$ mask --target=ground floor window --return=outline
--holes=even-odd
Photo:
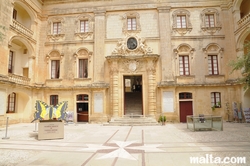
[[[12,92],[14,93],[9,94],[8,97],[7,105],[7,109],[6,113],[15,113],[15,109],[16,97],[16,93]]]
[[[221,96],[220,92],[212,92],[211,95],[211,107],[220,108],[221,106]]]
[[[51,95],[50,98],[50,105],[56,106],[58,103],[58,95]]]

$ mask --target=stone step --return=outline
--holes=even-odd
[[[145,126],[151,125],[149,126],[156,125],[161,125],[154,119],[156,118],[148,117],[143,117],[143,115],[136,115],[138,116],[134,115],[133,117],[131,116],[125,115],[124,117],[112,118],[110,122],[108,124],[104,124],[104,125],[115,126],[127,126],[136,125],[136,126],[140,125],[144,126],[147,125]]]

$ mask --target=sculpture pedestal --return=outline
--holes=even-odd
[[[38,130],[38,140],[47,139],[63,139],[64,137],[64,123],[62,121],[48,120],[43,120],[42,122],[41,120],[38,126],[39,127]]]

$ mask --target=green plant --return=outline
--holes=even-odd
[[[215,105],[211,107],[213,111],[215,110],[216,106]]]
[[[218,102],[217,105],[219,107],[221,107],[221,102]]]
[[[230,66],[232,67],[231,74],[233,71],[240,70],[242,74],[242,77],[238,79],[238,82],[244,84],[244,89],[247,90],[250,86],[250,41],[246,41],[244,44],[244,54],[237,58],[237,60],[234,60],[230,61],[229,66]]]
[[[158,122],[166,122],[166,116],[161,115],[159,118]]]

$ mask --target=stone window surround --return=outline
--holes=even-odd
[[[218,76],[221,76],[222,67],[221,64],[222,66],[221,60],[223,57],[223,55],[224,49],[219,46],[219,45],[215,43],[211,43],[209,44],[204,48],[202,49],[204,54],[205,61],[205,65],[207,65],[206,77],[207,76],[211,76],[209,75],[208,66],[208,56],[211,55],[217,55],[218,66],[218,70],[219,72]]]
[[[79,63],[79,59],[87,59],[88,61],[88,78],[80,78],[81,79],[89,79],[90,73],[89,75],[89,70],[92,54],[93,56],[93,52],[90,52],[88,49],[84,48],[79,48],[73,55],[75,60],[74,60],[76,65],[75,76],[75,78],[79,79]]]
[[[54,60],[60,60],[60,63],[62,63],[62,59],[64,58],[64,54],[62,52],[61,54],[59,50],[54,50],[50,51],[46,56],[46,60],[48,65],[49,76],[49,79],[52,79],[50,78],[51,74],[51,61]],[[61,68],[60,69],[61,71]],[[60,75],[61,77],[61,74]],[[60,77],[59,78],[60,80]]]
[[[192,67],[191,63],[192,63],[193,56],[195,49],[190,46],[191,45],[186,44],[182,44],[180,45],[175,49],[173,50],[176,56],[175,55],[176,62],[177,70],[176,72],[178,73],[177,76],[185,77],[186,76],[192,76],[191,74],[192,72],[191,67]],[[180,75],[179,66],[179,56],[188,56],[189,58],[189,75]]]
[[[140,16],[139,13],[135,12],[128,12],[126,13],[122,16],[123,26],[122,30],[124,34],[137,33],[139,33],[141,30],[140,20]],[[127,19],[130,18],[136,18],[136,30],[128,30]]]
[[[48,29],[47,34],[48,39],[55,41],[56,41],[63,38],[65,36],[64,31],[65,21],[63,17],[51,17],[53,18],[49,18],[47,22],[48,26],[47,31]],[[59,22],[61,23],[61,27],[60,34],[53,34],[53,23],[57,23],[55,22]]]
[[[190,12],[188,10],[182,9],[177,9],[179,10],[175,10],[172,15],[173,19],[173,23],[172,27],[173,31],[179,33],[180,35],[184,35],[188,32],[191,32],[192,28],[192,25],[190,19]],[[181,15],[186,17],[186,27],[184,28],[177,28],[177,16],[180,16]]]
[[[93,24],[94,26],[93,16],[87,14],[83,14],[79,16],[78,16],[76,20],[75,21],[76,27],[75,31],[75,35],[82,39],[85,39],[90,36],[93,35],[93,28],[94,30]],[[81,32],[80,29],[80,22],[82,21],[86,21],[84,20],[88,21],[88,32]]]
[[[205,32],[210,33],[212,36],[216,31],[220,31],[222,27],[220,22],[219,19],[219,13],[217,9],[212,8],[208,8],[206,9],[205,9],[202,11],[200,17],[201,15],[201,29]],[[214,15],[214,20],[215,26],[213,27],[208,27],[206,26],[205,17],[207,14]]]

